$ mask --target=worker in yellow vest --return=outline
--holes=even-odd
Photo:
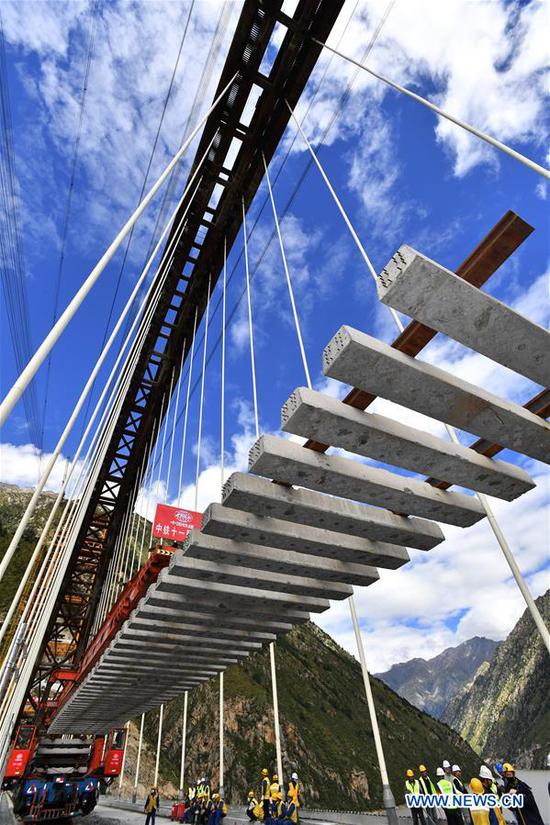
[[[248,794],[248,801],[246,811],[246,813],[250,821],[253,822],[257,821],[260,817],[259,804],[254,793],[251,789]]]
[[[477,806],[468,810],[474,825],[505,825],[505,821],[500,807],[491,808],[482,806]],[[470,780],[470,789],[473,794],[480,795],[488,793],[492,793],[492,791],[484,786],[479,778],[475,777]]]
[[[453,801],[453,797],[455,790],[452,781],[452,774],[450,774],[451,779],[447,779],[446,771],[439,766],[436,771],[437,783],[436,783],[440,793],[448,796],[446,805],[441,805],[445,814],[448,825],[463,825],[462,815],[460,809]]]
[[[271,813],[272,818],[275,819],[279,818],[281,814],[281,808],[283,800],[281,786],[279,782],[279,778],[277,774],[273,774],[272,781],[270,787]]]
[[[270,785],[268,770],[265,768],[262,770],[260,795],[263,811],[263,820],[265,821],[270,818],[271,810]]]
[[[411,769],[406,770],[405,792],[406,794],[419,795],[422,791],[419,781],[415,777],[414,771]],[[426,825],[423,809],[421,807],[414,805],[409,805],[413,821],[413,825]]]
[[[298,822],[299,820],[299,810],[303,804],[301,793],[301,787],[299,782],[297,773],[293,771],[288,787],[288,795],[294,805],[293,821]]]

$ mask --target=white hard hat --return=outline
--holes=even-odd
[[[452,767],[452,771],[453,773],[457,771],[461,771],[459,765],[455,764]]]
[[[436,775],[439,776],[444,776],[444,772],[443,768],[439,767],[436,770]]]
[[[295,771],[294,773],[292,773],[291,777],[293,780],[297,780],[298,779],[298,775]]]
[[[444,760],[442,764],[443,766],[443,768],[449,768],[450,766],[450,764],[448,760]]]
[[[480,769],[479,774],[480,777],[486,779],[493,779],[493,776],[489,768],[485,765],[481,765]]]

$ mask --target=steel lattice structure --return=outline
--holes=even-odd
[[[262,155],[269,164],[290,119],[288,104],[296,106],[322,49],[313,39],[325,42],[343,6],[343,0],[300,0],[292,18],[282,12],[282,0],[246,0],[213,98],[217,98],[234,75],[236,79],[205,124],[190,172],[191,176],[207,151],[197,189],[183,201],[168,238],[159,269],[168,257],[167,253],[183,212],[189,211],[143,345],[102,466],[43,642],[39,663],[33,677],[24,707],[46,707],[48,679],[57,668],[76,667],[86,649],[102,586],[143,453],[150,438],[172,375],[176,386],[185,341],[184,364],[191,347],[195,314],[199,324],[207,305],[209,279],[213,289],[223,265],[224,240],[229,251],[242,225],[242,199],[248,210],[262,179],[264,170]],[[278,22],[287,28],[267,76],[259,70],[268,48],[276,50],[271,38]],[[255,86],[260,89],[251,122],[243,124],[243,111]],[[235,161],[229,169],[225,159],[235,140],[239,143]],[[217,185],[223,190],[216,204],[213,197]]]

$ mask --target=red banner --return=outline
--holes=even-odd
[[[200,528],[202,521],[202,514],[200,513],[163,504],[158,504],[156,508],[153,531],[153,536],[176,541],[184,541],[190,531],[194,528]]]

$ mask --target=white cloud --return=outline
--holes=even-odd
[[[47,461],[51,458],[51,453],[41,452],[34,444],[26,444],[16,445],[4,441],[0,446],[0,481],[7,484],[19,486],[23,488],[34,488]],[[58,492],[61,487],[68,465],[68,459],[60,454],[53,468],[45,487],[46,491]],[[81,462],[77,462],[69,488],[79,475],[81,467]]]
[[[465,2],[461,0],[417,0],[395,5],[366,64],[375,70],[408,87],[436,89],[424,94],[445,110],[506,142],[530,142],[540,147],[545,145],[543,128],[547,51],[545,40],[547,10],[542,0],[536,0],[523,6],[498,0],[494,2]],[[496,151],[448,121],[437,118],[434,128],[437,138],[452,156],[454,174],[462,176],[481,163],[498,166],[499,157]],[[364,124],[356,119],[360,99],[371,118],[381,97],[399,94],[361,72],[353,86],[352,100],[338,121],[338,128],[332,130],[330,141],[352,129],[362,129]],[[339,50],[357,59],[363,50],[387,5],[386,0],[371,0],[366,17],[356,13]],[[335,100],[327,91],[313,106],[308,119],[308,128],[315,137],[328,117],[326,109],[334,109]],[[354,69],[341,58],[331,60],[329,75],[333,84],[333,96],[340,93]],[[335,47],[352,2],[346,5],[328,42]],[[303,110],[308,103],[307,94],[301,105]],[[323,64],[331,58],[325,54]]]
[[[80,185],[74,191],[72,226],[80,219],[88,229],[78,235],[78,243],[93,250],[136,206],[184,28],[188,5],[173,3],[112,4],[99,7],[86,99],[78,171]],[[66,159],[65,173],[67,177],[75,138],[87,48],[91,27],[92,3],[31,3],[5,2],[2,8],[7,43],[36,58],[37,74],[21,76],[35,100],[31,119],[19,126],[19,148],[25,163],[18,163],[26,208],[24,217],[34,238],[40,236],[49,251],[60,243],[52,227],[33,220],[35,214],[47,214],[60,226],[65,201],[58,168],[51,165],[51,143]],[[179,146],[188,114],[192,113],[192,128],[208,107],[239,9],[238,4],[196,3],[193,12],[150,176],[149,188]],[[136,226],[133,261],[140,261],[157,216],[149,209]],[[218,36],[209,58],[210,64],[201,78],[218,23]],[[181,163],[186,170],[193,153],[192,148]],[[197,107],[192,111],[193,97],[189,90],[197,91]],[[29,65],[21,61],[15,63],[22,71]]]

